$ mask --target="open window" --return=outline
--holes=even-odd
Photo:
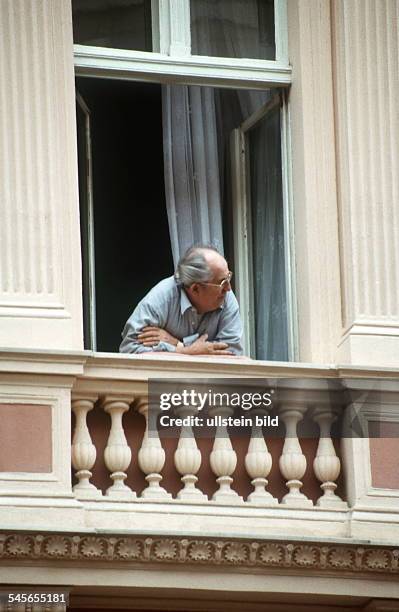
[[[257,359],[285,360],[294,358],[294,312],[289,184],[287,157],[287,107],[282,89],[289,81],[290,69],[286,61],[285,0],[222,0],[174,1],[118,0],[111,5],[103,0],[72,0],[78,97],[78,133],[86,348],[117,352],[122,326],[139,300],[158,280],[172,274],[178,256],[193,242],[210,242],[222,250],[235,274],[234,291],[238,294],[246,332],[246,353]]]
[[[240,90],[194,86],[170,86],[109,80],[77,78],[80,168],[86,347],[104,351],[117,351],[122,327],[135,305],[156,282],[173,273],[173,263],[187,247],[196,242],[211,242],[224,252],[236,276],[235,289],[239,299],[245,327],[246,353],[258,359],[286,360],[290,357],[288,296],[289,272],[286,243],[289,239],[282,182],[281,96],[271,91]],[[91,134],[87,128],[91,120]]]

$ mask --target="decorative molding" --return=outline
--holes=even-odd
[[[90,561],[121,563],[129,562],[140,563],[186,563],[197,565],[233,566],[243,568],[268,568],[300,570],[334,573],[349,572],[356,573],[399,574],[399,549],[388,546],[361,546],[338,543],[330,543],[267,541],[256,541],[233,539],[175,537],[119,536],[105,534],[101,536],[88,534],[74,535],[62,533],[54,534],[43,533],[35,534],[16,532],[2,532],[0,536],[0,561],[15,560]]]

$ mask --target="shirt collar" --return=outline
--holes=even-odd
[[[180,300],[181,314],[184,314],[186,310],[193,307],[183,287],[181,287],[180,294]]]

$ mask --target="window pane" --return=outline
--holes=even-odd
[[[284,361],[288,360],[288,342],[284,240],[284,227],[281,162],[280,121],[280,110],[277,106],[252,128],[248,134],[249,154],[250,186],[254,298],[255,342],[257,359],[279,360]]]
[[[222,57],[247,58],[253,58],[275,60],[274,7],[274,0],[190,0],[191,24],[192,54]]]
[[[72,0],[74,43],[95,46],[146,51],[152,51],[151,24],[151,0]]]

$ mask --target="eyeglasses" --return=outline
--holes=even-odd
[[[207,283],[200,283],[207,286],[213,286],[218,288],[221,290],[225,289],[230,283],[233,275],[233,272],[229,271],[227,277],[217,284],[215,283],[205,282]]]

